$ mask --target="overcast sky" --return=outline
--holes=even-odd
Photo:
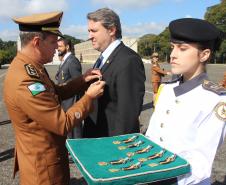
[[[10,40],[16,40],[18,36],[18,26],[10,18],[36,13],[47,12],[59,10],[64,12],[61,27],[62,32],[80,39],[87,39],[88,37],[86,16],[88,12],[94,11],[100,8],[107,7],[112,9],[118,13],[121,20],[123,36],[132,37],[139,37],[148,33],[158,34],[163,31],[170,21],[178,18],[191,17],[203,19],[207,8],[220,3],[220,0],[0,0],[0,38],[5,41]]]

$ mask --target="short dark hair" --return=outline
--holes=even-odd
[[[19,33],[20,37],[21,45],[22,48],[26,46],[33,38],[37,36],[41,38],[41,39],[45,39],[47,37],[48,33],[44,32],[32,32],[20,31],[20,35]]]
[[[72,43],[70,39],[64,38],[62,38],[62,37],[58,39],[58,41],[62,41],[63,42],[65,46],[69,46],[69,51],[72,52],[73,52],[72,47]]]
[[[116,28],[116,38],[122,38],[122,36],[121,25],[119,16],[112,10],[108,8],[101,8],[103,9],[99,9],[93,12],[88,13],[87,15],[87,19],[89,20],[93,20],[95,22],[101,22],[103,26],[107,29],[108,29],[115,26]]]

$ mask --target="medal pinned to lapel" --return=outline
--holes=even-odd
[[[62,70],[62,80],[64,80],[64,72]]]
[[[224,102],[219,102],[214,109],[215,115],[216,113],[217,118],[223,121],[226,121],[226,103]]]

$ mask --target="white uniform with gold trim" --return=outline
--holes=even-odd
[[[146,134],[152,141],[186,159],[190,163],[192,172],[189,175],[178,177],[178,185],[194,184],[205,185],[210,185],[211,181],[210,179],[212,166],[213,161],[218,147],[221,145],[226,134],[226,93],[224,92],[220,95],[209,90],[213,87],[208,90],[203,88],[203,82],[207,77],[205,73],[204,73],[185,83],[178,82],[170,84],[166,84],[163,88],[160,95],[153,114],[150,120],[149,126]]]

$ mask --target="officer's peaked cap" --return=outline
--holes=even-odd
[[[34,14],[27,16],[17,18],[13,18],[13,21],[19,25],[19,30],[21,31],[34,32],[34,31],[41,32],[39,31],[47,32],[58,35],[58,36],[62,36],[62,34],[59,30],[59,28],[63,12],[60,12],[56,11],[58,12],[42,13],[38,14]]]
[[[221,33],[215,26],[207,21],[199,19],[193,18],[181,18],[183,19],[178,19],[171,22],[170,21],[169,28],[171,39],[171,41],[176,41],[193,42],[197,42],[201,43],[208,42],[212,42],[213,46],[215,47],[216,42],[219,40]]]

